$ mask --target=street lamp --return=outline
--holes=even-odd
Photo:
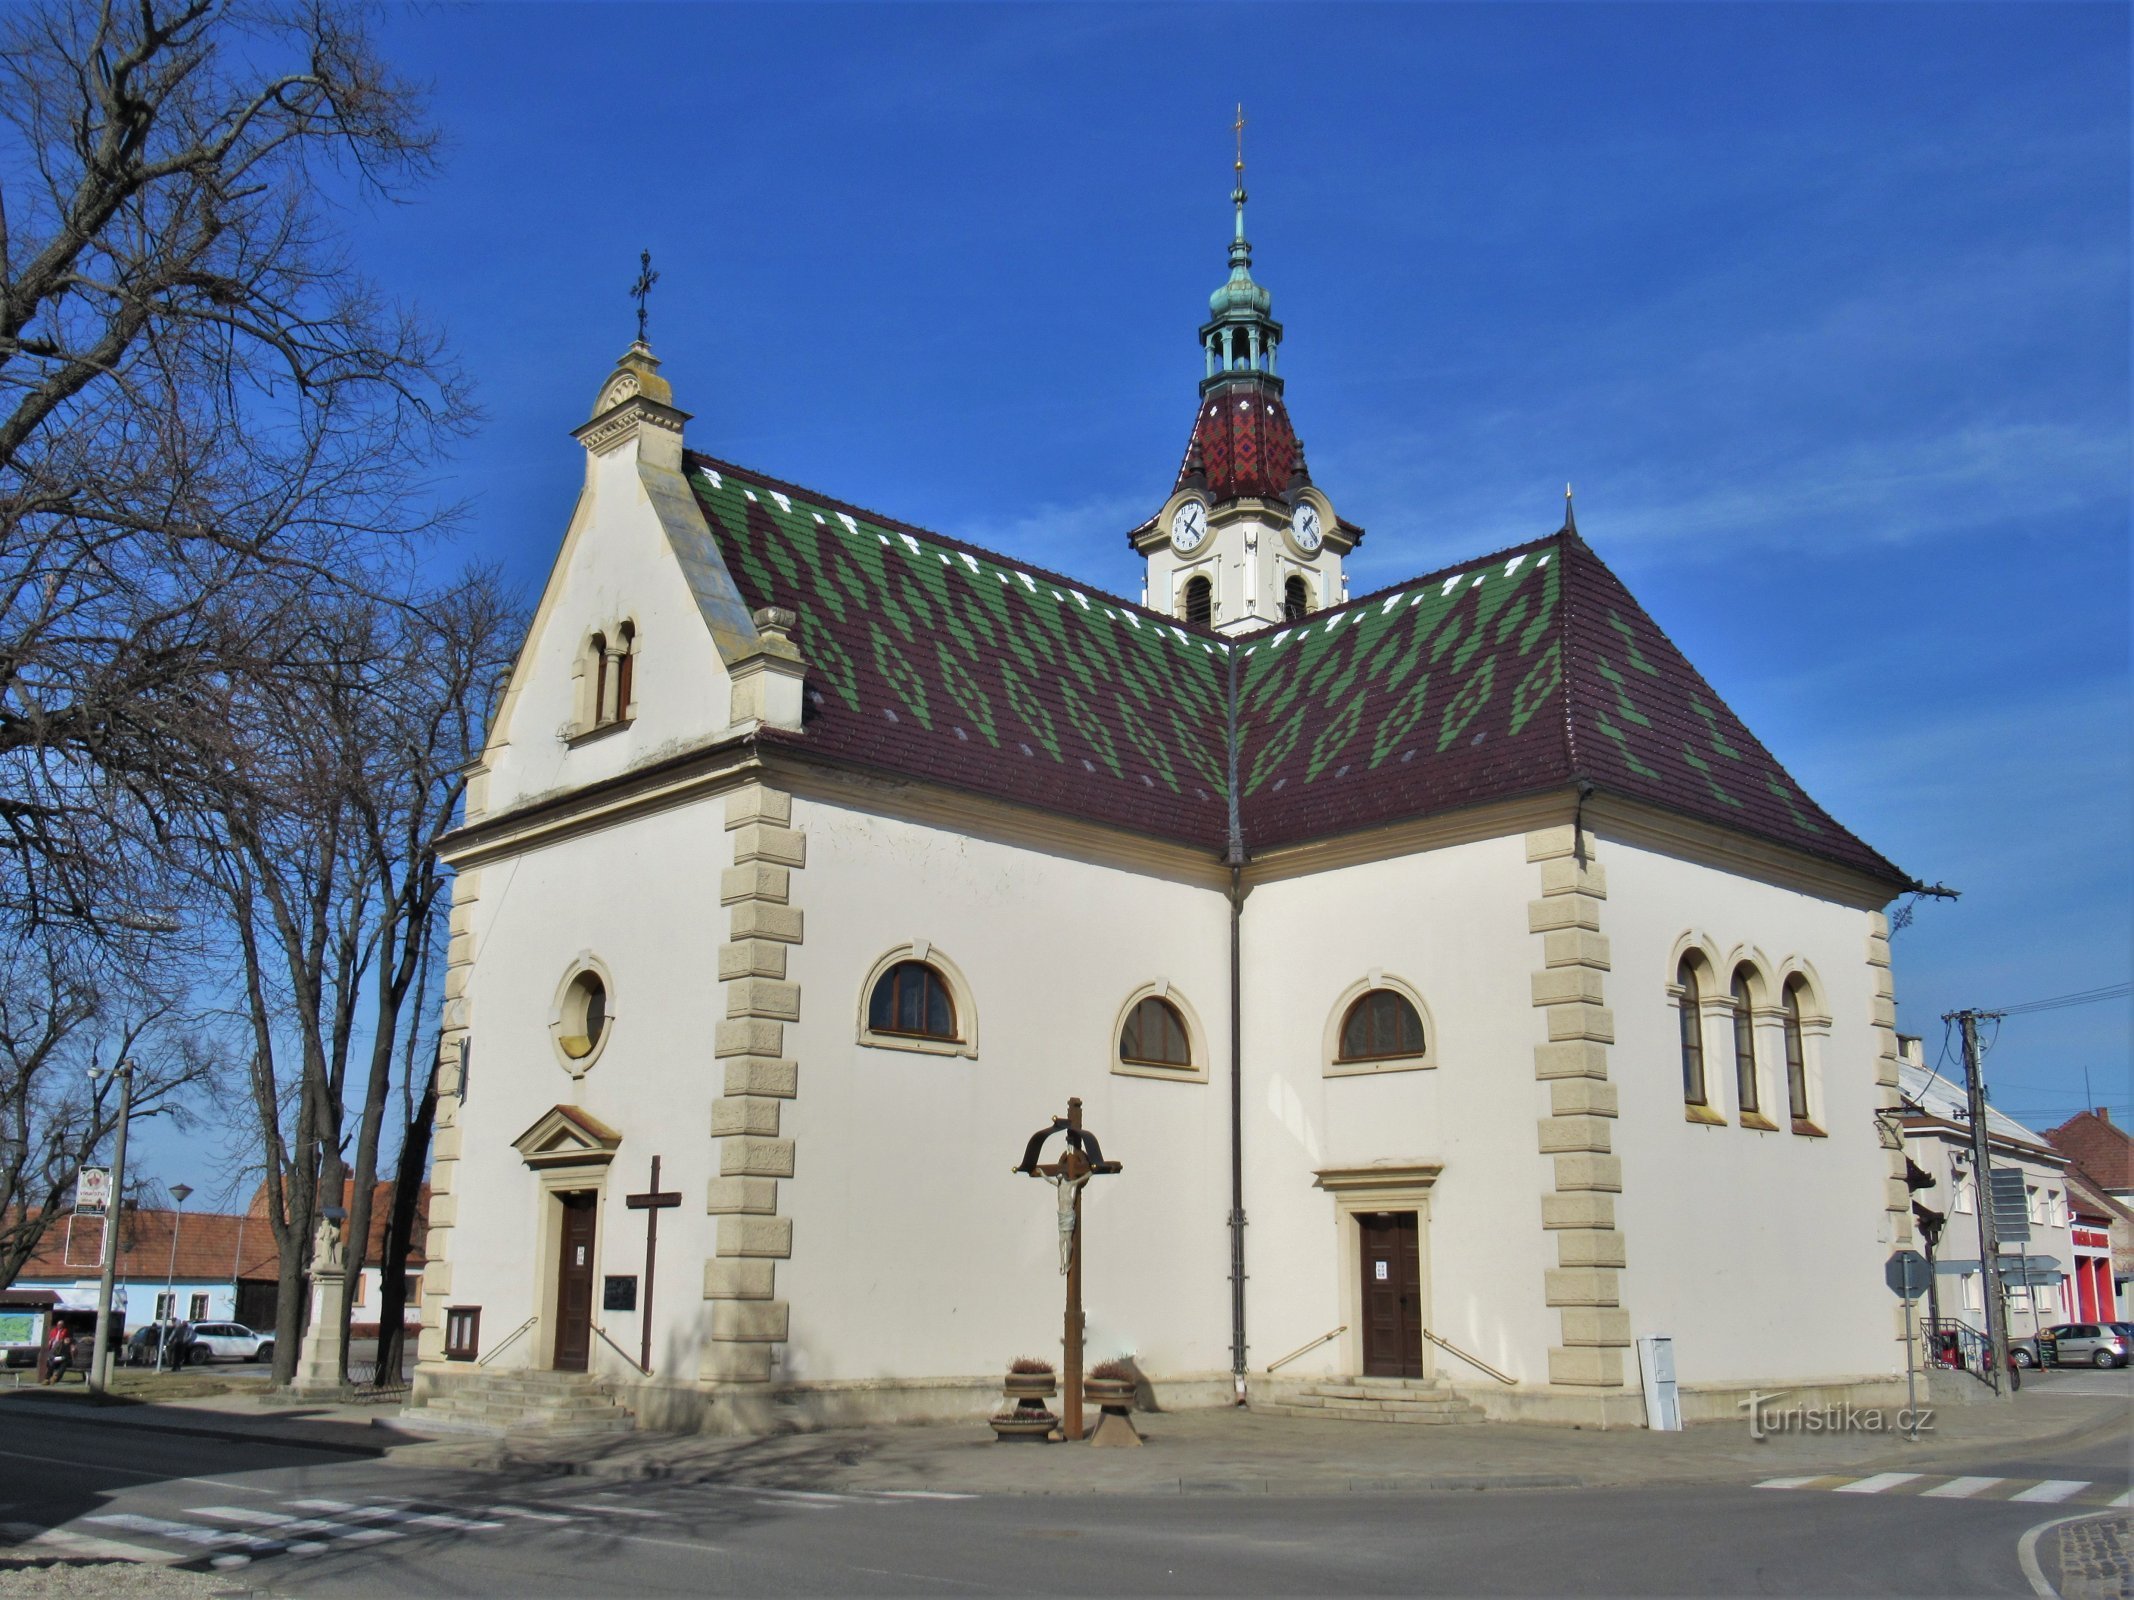
[[[157,1371],[162,1371],[164,1359],[175,1333],[176,1323],[174,1277],[179,1234],[182,1223],[182,1207],[193,1191],[185,1184],[172,1186],[170,1194],[177,1207],[173,1220],[173,1228],[166,1284],[166,1324],[162,1338],[158,1342]]]
[[[91,1392],[101,1397],[106,1391],[111,1350],[109,1321],[113,1296],[118,1234],[123,1222],[126,1153],[135,1063],[128,1057],[111,1069],[119,1084],[119,1101],[111,1192],[107,1204],[97,1314],[88,1379]],[[92,1082],[101,1075],[101,1069],[93,1067],[88,1071]]]

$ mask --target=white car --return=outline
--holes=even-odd
[[[193,1334],[198,1345],[206,1350],[210,1360],[271,1361],[274,1353],[274,1338],[272,1334],[261,1334],[235,1322],[202,1322],[193,1324]]]

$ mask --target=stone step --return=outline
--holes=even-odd
[[[1277,1416],[1417,1426],[1453,1426],[1477,1422],[1482,1417],[1479,1408],[1469,1407],[1459,1410],[1409,1412],[1380,1409],[1335,1411],[1322,1408],[1255,1402],[1251,1408],[1256,1414]]]

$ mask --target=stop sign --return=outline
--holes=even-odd
[[[1927,1260],[1918,1252],[1907,1248],[1894,1252],[1888,1259],[1885,1269],[1885,1280],[1892,1292],[1906,1301],[1917,1299],[1925,1293],[1928,1286],[1929,1270]]]

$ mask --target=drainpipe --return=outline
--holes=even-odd
[[[1244,893],[1240,876],[1246,859],[1240,813],[1237,711],[1238,661],[1235,648],[1228,650],[1227,717],[1227,782],[1228,835],[1226,861],[1230,875],[1229,978],[1231,1193],[1228,1222],[1231,1264],[1232,1365],[1236,1405],[1246,1405],[1246,1346],[1243,1148],[1243,1107],[1241,1009],[1241,917]]]

